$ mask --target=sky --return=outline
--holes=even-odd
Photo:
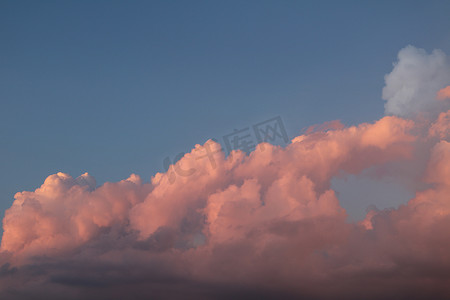
[[[436,48],[450,53],[450,22],[448,15],[450,4],[444,1],[378,1],[373,3],[345,2],[246,1],[242,2],[195,1],[188,3],[173,1],[135,1],[128,3],[117,1],[2,1],[0,12],[0,108],[1,148],[0,208],[2,212],[11,205],[14,193],[39,187],[46,176],[61,171],[77,176],[89,171],[100,183],[119,180],[135,172],[148,181],[155,172],[163,170],[163,158],[187,151],[195,145],[276,116],[281,116],[291,139],[311,125],[337,119],[348,125],[377,119],[385,113],[381,96],[384,75],[390,72],[398,51],[409,44],[431,51]]]
[[[278,246],[288,258],[301,241],[287,241],[294,223],[300,233],[302,221],[319,220],[315,231],[324,238],[320,243],[306,236],[305,261],[311,249],[312,262],[299,265],[302,275],[286,269],[279,271],[284,283],[258,277],[284,262],[260,263],[261,269],[243,265],[242,274],[252,279],[240,283],[253,287],[275,282],[269,290],[297,293],[292,280],[312,271],[318,277],[332,265],[338,275],[355,276],[350,270],[363,270],[368,282],[376,272],[403,272],[396,256],[407,248],[430,242],[433,249],[408,256],[420,269],[420,262],[437,255],[431,266],[448,263],[446,255],[438,256],[439,243],[425,239],[409,241],[412,229],[402,231],[404,220],[411,219],[410,228],[421,229],[428,222],[413,214],[418,202],[436,198],[424,216],[440,215],[449,184],[435,177],[448,175],[438,164],[448,165],[448,100],[450,93],[450,1],[442,1],[199,1],[1,1],[0,14],[0,214],[4,216],[0,274],[0,283],[20,286],[40,264],[32,259],[44,253],[47,276],[41,290],[29,285],[24,296],[50,289],[56,295],[68,287],[92,297],[91,288],[76,290],[78,286],[106,286],[123,278],[87,278],[85,283],[78,275],[93,270],[86,266],[66,275],[61,269],[98,258],[96,254],[113,242],[118,253],[102,253],[105,265],[126,256],[132,265],[144,266],[129,276],[138,282],[135,291],[141,291],[139,278],[161,276],[170,282],[179,278],[197,300],[196,289],[204,291],[206,278],[213,278],[206,290],[228,290],[234,263],[227,269],[225,250],[242,254],[243,261],[252,250],[261,251],[262,260]],[[233,161],[222,157],[195,165],[195,149],[226,147],[223,136],[274,118],[280,122],[289,141],[279,142],[281,148],[266,145],[265,151],[255,150],[249,157],[235,152]],[[230,236],[243,237],[259,225],[262,232],[280,233],[277,246],[266,234],[248,243],[224,244]],[[355,257],[364,263],[348,265],[354,245],[339,239],[346,235],[367,254]],[[385,252],[393,237],[389,223],[404,236],[397,245]],[[393,260],[380,270],[370,264],[379,262],[382,252]],[[316,288],[317,280],[303,290],[307,295],[324,296]],[[193,285],[184,282],[184,271],[194,265]],[[373,231],[382,246],[373,251],[372,236],[359,231]],[[334,291],[345,296],[350,280]],[[208,224],[207,233],[199,222],[199,210]],[[154,264],[161,267],[161,274],[147,273]],[[224,272],[217,276],[209,271],[218,265]],[[190,176],[179,175],[184,169],[197,172]],[[336,227],[335,238],[323,234]],[[400,279],[394,283],[404,288],[408,283]],[[249,219],[242,224],[233,215]],[[416,277],[418,287],[429,288]],[[184,252],[174,256],[168,249]],[[167,199],[166,205],[157,201],[160,197]],[[310,203],[304,208],[293,202]]]

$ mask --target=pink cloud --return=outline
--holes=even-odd
[[[450,99],[450,86],[448,86],[438,91],[436,98],[436,99],[441,100]]]
[[[450,110],[446,112],[443,112],[439,115],[437,120],[430,126],[429,130],[429,134],[431,137],[436,136],[441,139],[445,139],[450,136]]]
[[[3,219],[3,235],[0,248],[0,299],[202,299],[242,298],[271,299],[448,299],[450,295],[450,201],[450,111],[446,102],[433,101],[437,90],[449,82],[449,60],[442,51],[436,50],[429,54],[424,50],[409,46],[400,51],[392,72],[385,77],[384,97],[387,116],[375,122],[346,127],[337,120],[311,127],[284,148],[268,144],[248,154],[236,150],[226,157],[222,152],[214,153],[214,163],[197,155],[206,146],[215,149],[219,147],[213,140],[196,146],[165,173],[156,173],[148,184],[135,174],[122,181],[97,186],[94,178],[86,173],[76,178],[64,173],[50,175],[37,190],[18,193]],[[360,222],[349,222],[338,193],[332,189],[332,179],[347,174],[359,175],[365,171],[406,185],[414,196],[395,209],[371,209]],[[192,174],[169,179],[172,170],[196,170]],[[450,96],[448,87],[439,91],[437,98],[443,100]],[[413,117],[409,120],[395,116]]]
[[[166,173],[156,173],[150,183],[143,183],[136,174],[125,180],[96,187],[94,179],[87,173],[75,179],[63,172],[49,176],[41,187],[32,192],[17,193],[12,207],[7,210],[3,222],[4,233],[1,245],[3,266],[0,281],[11,288],[0,291],[8,297],[11,289],[25,297],[26,293],[57,298],[72,290],[82,298],[115,297],[120,293],[115,287],[138,293],[143,298],[157,294],[177,298],[177,293],[194,298],[216,298],[226,290],[236,297],[244,295],[266,296],[272,293],[295,297],[322,298],[385,298],[395,291],[403,295],[449,295],[447,272],[450,268],[448,228],[450,224],[450,207],[447,200],[450,189],[450,147],[448,142],[448,112],[444,113],[424,131],[423,124],[395,117],[385,117],[372,124],[366,123],[351,127],[333,126],[325,131],[313,131],[297,137],[285,148],[266,144],[264,151],[256,150],[248,156],[237,150],[227,157],[222,153],[215,154],[215,167],[207,160],[198,160],[194,153],[203,147],[199,145],[176,163],[184,169],[195,168],[197,172],[170,182]],[[332,178],[343,173],[357,174],[368,168],[408,161],[423,160],[428,166],[422,181],[429,187],[416,191],[415,197],[397,209],[372,211],[360,223],[348,223],[346,211],[340,205],[338,195],[330,188]],[[418,141],[428,139],[428,155],[415,151]],[[37,268],[44,271],[36,275],[31,271]],[[30,284],[30,277],[41,284]],[[95,286],[108,286],[97,291]]]

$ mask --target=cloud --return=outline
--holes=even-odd
[[[436,100],[436,96],[439,91],[450,84],[450,60],[442,50],[433,50],[429,55],[424,49],[420,49],[412,46],[408,46],[399,51],[398,56],[398,60],[394,65],[393,71],[385,76],[385,86],[382,93],[383,99],[386,100],[385,107],[385,113],[388,115],[394,115],[404,117],[411,117],[421,113],[433,113],[438,112],[448,109],[448,105]]]
[[[443,100],[450,99],[450,86],[448,86],[438,91],[436,98],[438,100]]]
[[[441,138],[439,139],[444,139],[449,136],[450,136],[450,111],[446,112],[444,112],[440,114],[437,120],[430,126],[429,133],[430,136],[435,136]]]
[[[76,179],[65,173],[51,174],[36,191],[16,193],[13,205],[5,212],[0,257],[0,297],[6,299],[109,299],[113,298],[152,299],[303,299],[447,299],[450,294],[450,239],[448,233],[450,222],[450,142],[450,109],[431,119],[406,119],[396,116],[386,116],[375,122],[346,127],[336,121],[313,127],[302,135],[296,137],[285,147],[266,144],[247,155],[239,150],[228,156],[221,152],[214,153],[214,164],[208,159],[198,159],[196,153],[206,145],[219,147],[213,140],[197,146],[175,163],[181,170],[196,169],[190,176],[178,176],[173,180],[168,173],[156,173],[148,184],[135,174],[122,181],[97,186],[94,178],[86,173]],[[347,174],[357,174],[376,168],[379,176],[387,176],[389,168],[397,168],[400,164],[409,165],[408,173],[417,173],[421,183],[413,186],[416,195],[397,208],[381,210],[372,208],[361,222],[348,222],[346,210],[340,205],[339,196],[331,187],[332,179]]]

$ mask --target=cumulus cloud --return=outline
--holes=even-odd
[[[398,56],[398,60],[394,65],[393,71],[385,76],[385,86],[382,93],[383,99],[386,100],[385,107],[386,114],[407,117],[411,117],[421,113],[435,113],[444,110],[443,106],[446,104],[436,100],[436,96],[439,91],[450,84],[450,60],[442,50],[433,50],[429,55],[424,49],[420,49],[413,46],[408,46],[399,51]],[[445,90],[440,92],[437,98],[441,98]]]
[[[148,184],[135,174],[122,181],[96,186],[95,178],[85,173],[76,179],[65,173],[51,174],[36,191],[17,193],[11,207],[5,213],[0,255],[0,297],[6,299],[150,299],[281,299],[431,299],[447,299],[450,294],[450,237],[448,230],[450,223],[450,131],[450,110],[426,121],[387,116],[375,122],[346,127],[336,121],[313,127],[294,139],[285,148],[268,144],[248,154],[236,150],[228,156],[221,152],[214,153],[214,165],[208,159],[200,160],[196,154],[204,145],[218,147],[213,140],[197,146],[175,163],[182,170],[194,168],[197,172],[171,180],[169,173],[156,173]],[[420,172],[421,185],[417,185],[414,198],[397,208],[381,210],[371,209],[363,221],[352,223],[347,221],[347,214],[331,184],[332,179],[343,174],[358,174],[371,168],[388,169],[400,163],[411,165],[411,172]]]
[[[443,100],[450,99],[450,86],[448,86],[438,91],[436,98],[438,100]]]

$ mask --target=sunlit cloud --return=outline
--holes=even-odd
[[[450,86],[448,86],[438,91],[436,98],[439,100],[443,100],[450,99]]]
[[[336,121],[315,126],[293,139],[286,147],[264,144],[263,151],[257,149],[249,154],[235,150],[228,156],[220,150],[214,154],[214,168],[210,161],[196,159],[196,151],[205,145],[220,146],[212,140],[197,146],[174,163],[182,169],[196,169],[194,173],[171,180],[168,172],[155,174],[149,183],[134,174],[120,182],[109,182],[97,187],[95,179],[86,173],[76,178],[64,173],[51,174],[36,191],[16,193],[13,205],[4,213],[0,260],[0,295],[6,299],[25,299],[30,296],[53,299],[167,298],[218,299],[222,297],[336,299],[387,299],[399,294],[419,298],[426,294],[430,300],[449,297],[450,241],[448,230],[450,223],[450,142],[450,110],[443,111],[424,122],[422,118],[414,118],[412,112],[429,111],[428,99],[420,100],[422,96],[436,94],[435,83],[422,73],[447,75],[436,62],[446,62],[445,54],[437,50],[430,55],[410,46],[400,51],[399,62],[386,80],[387,113],[394,113],[377,121],[347,127]],[[336,176],[357,175],[370,168],[378,168],[378,176],[385,176],[384,171],[400,164],[410,165],[420,178],[420,185],[413,187],[415,196],[394,209],[371,209],[362,221],[348,222],[346,210],[341,206],[338,195],[331,187],[331,182]],[[404,68],[413,70],[407,76],[416,76],[419,89],[400,79]]]

